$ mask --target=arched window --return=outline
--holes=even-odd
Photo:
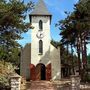
[[[39,30],[42,30],[43,28],[43,23],[41,19],[39,22]]]
[[[43,52],[43,41],[41,39],[39,42],[39,53],[42,54]]]

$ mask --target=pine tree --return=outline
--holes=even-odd
[[[12,49],[15,48],[19,47],[20,46],[17,42],[16,40],[22,39],[21,34],[28,31],[29,27],[30,29],[31,27],[30,23],[26,23],[25,20],[27,15],[29,11],[33,9],[34,3],[30,1],[30,2],[26,4],[25,5],[24,0],[20,1],[22,0],[8,0],[10,1],[4,0],[0,0],[0,48],[3,48],[1,49],[0,50],[3,50],[1,51],[0,52],[1,52],[4,53],[4,52],[7,53],[7,54],[7,55],[5,53],[5,55],[3,54],[2,53],[3,57],[2,55],[3,58],[0,58],[0,59],[8,59],[6,58],[8,57],[6,56],[10,54],[8,53],[11,53]],[[1,53],[0,53],[0,57],[1,57],[1,54]]]

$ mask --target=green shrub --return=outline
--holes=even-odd
[[[9,81],[7,77],[4,75],[0,74],[0,83],[6,86],[10,85],[9,84]]]
[[[10,63],[5,62],[1,61],[0,62],[0,85],[9,86],[9,77],[11,73],[14,73],[14,68],[12,64]]]

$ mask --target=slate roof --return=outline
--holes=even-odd
[[[30,14],[30,16],[35,15],[50,15],[51,17],[51,14],[48,10],[43,0],[39,0],[35,7],[35,8]]]

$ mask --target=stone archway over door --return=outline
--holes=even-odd
[[[46,80],[46,68],[44,64],[40,63],[37,65],[36,66],[36,71],[35,69],[36,73],[36,80]]]

